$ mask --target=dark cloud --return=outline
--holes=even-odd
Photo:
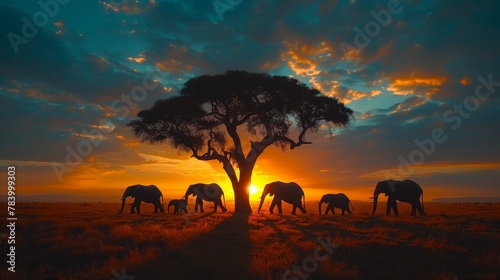
[[[0,159],[46,163],[54,161],[65,162],[68,146],[75,149],[82,140],[90,139],[89,131],[103,128],[104,119],[114,130],[104,133],[104,140],[93,148],[92,159],[85,157],[86,165],[76,173],[84,175],[91,170],[124,170],[124,165],[145,163],[136,153],[147,150],[157,155],[177,157],[177,151],[139,145],[126,125],[141,109],[150,107],[156,100],[175,95],[188,79],[201,74],[213,74],[235,69],[293,76],[346,103],[356,111],[356,118],[348,128],[336,130],[332,138],[323,133],[309,136],[317,144],[279,155],[272,150],[269,154],[291,160],[298,157],[310,163],[306,166],[283,167],[282,173],[290,169],[301,179],[316,173],[317,180],[326,186],[336,183],[346,186],[369,185],[377,172],[398,169],[400,155],[406,159],[419,146],[414,142],[432,138],[433,130],[442,129],[447,137],[420,166],[420,173],[413,174],[429,185],[464,187],[476,178],[489,187],[498,184],[498,173],[476,169],[449,174],[441,166],[474,164],[479,165],[498,164],[499,120],[500,104],[497,86],[485,86],[483,80],[500,81],[498,44],[500,5],[493,1],[401,1],[401,12],[390,14],[390,20],[361,46],[356,45],[357,27],[365,33],[368,26],[378,22],[372,14],[386,15],[388,1],[244,1],[219,17],[211,1],[159,1],[75,3],[65,6],[27,41],[13,48],[8,36],[12,31],[21,37],[25,18],[30,19],[40,8],[33,3],[28,9],[14,1],[8,1],[8,6],[0,6],[0,98],[5,135],[1,139]],[[130,99],[133,92],[144,85],[144,78],[150,75],[158,82],[139,100]],[[45,169],[47,177],[52,172],[50,167],[38,165],[29,170],[33,175]],[[350,44],[359,51],[345,55],[340,44]],[[436,168],[434,172],[422,174],[423,167]],[[482,86],[480,99],[475,93],[477,86]],[[265,156],[263,163],[273,159]]]

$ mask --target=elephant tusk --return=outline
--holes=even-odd
[[[369,199],[374,199],[374,197],[370,197]]]

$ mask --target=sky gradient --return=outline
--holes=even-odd
[[[331,136],[326,128],[306,137],[314,143],[284,152],[275,147],[268,148],[260,158],[254,171],[253,184],[259,188],[272,181],[295,181],[305,189],[306,198],[316,199],[320,194],[344,192],[352,199],[367,200],[377,182],[386,179],[412,178],[423,187],[426,201],[436,197],[500,196],[500,51],[500,5],[494,1],[309,1],[68,1],[22,1],[6,0],[0,6],[0,86],[1,122],[5,129],[0,141],[0,178],[5,179],[8,165],[17,167],[17,190],[19,194],[53,194],[120,195],[126,186],[139,183],[158,185],[166,197],[180,197],[190,183],[215,182],[222,185],[229,200],[233,197],[229,181],[219,163],[198,161],[165,145],[141,144],[126,125],[140,110],[150,108],[155,101],[176,95],[187,80],[198,75],[222,73],[228,70],[241,70],[291,76],[343,102],[355,112],[353,121],[345,128],[334,129]],[[247,147],[256,136],[243,135]]]

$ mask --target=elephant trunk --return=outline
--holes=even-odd
[[[126,197],[123,197],[122,200],[122,205],[120,210],[119,213],[120,215],[122,213],[125,205]]]
[[[321,217],[321,208],[322,204],[326,202],[325,200],[324,202],[324,198],[322,198],[319,203],[319,214]]]
[[[262,207],[263,203],[265,199],[265,198],[269,192],[267,189],[267,185],[263,192],[261,196],[261,200],[258,208],[258,213],[259,213]]]
[[[258,209],[258,213],[259,213],[262,207],[265,197],[264,194],[261,198],[261,199]]]
[[[169,213],[169,210],[172,204],[170,203],[168,204],[167,213]]]
[[[374,195],[373,200],[374,198],[373,204],[373,208],[372,215],[374,215],[374,213],[375,213],[378,201],[378,193],[374,193]]]
[[[189,186],[184,196],[184,198],[187,206],[188,202],[188,199],[189,195],[193,194],[194,195],[193,187],[191,186]]]

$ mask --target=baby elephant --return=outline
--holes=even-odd
[[[183,199],[174,199],[170,201],[168,205],[168,213],[171,206],[174,206],[174,214],[181,214],[183,210],[186,214],[187,212],[187,207],[188,207],[185,200]]]
[[[322,203],[328,203],[326,210],[325,214],[326,216],[331,209],[332,215],[334,214],[334,207],[342,209],[342,216],[346,210],[349,214],[353,214],[352,213],[349,208],[349,203],[351,206],[353,211],[355,210],[354,209],[349,199],[345,194],[341,193],[337,194],[324,194],[319,203],[319,215],[321,215],[321,207]]]

